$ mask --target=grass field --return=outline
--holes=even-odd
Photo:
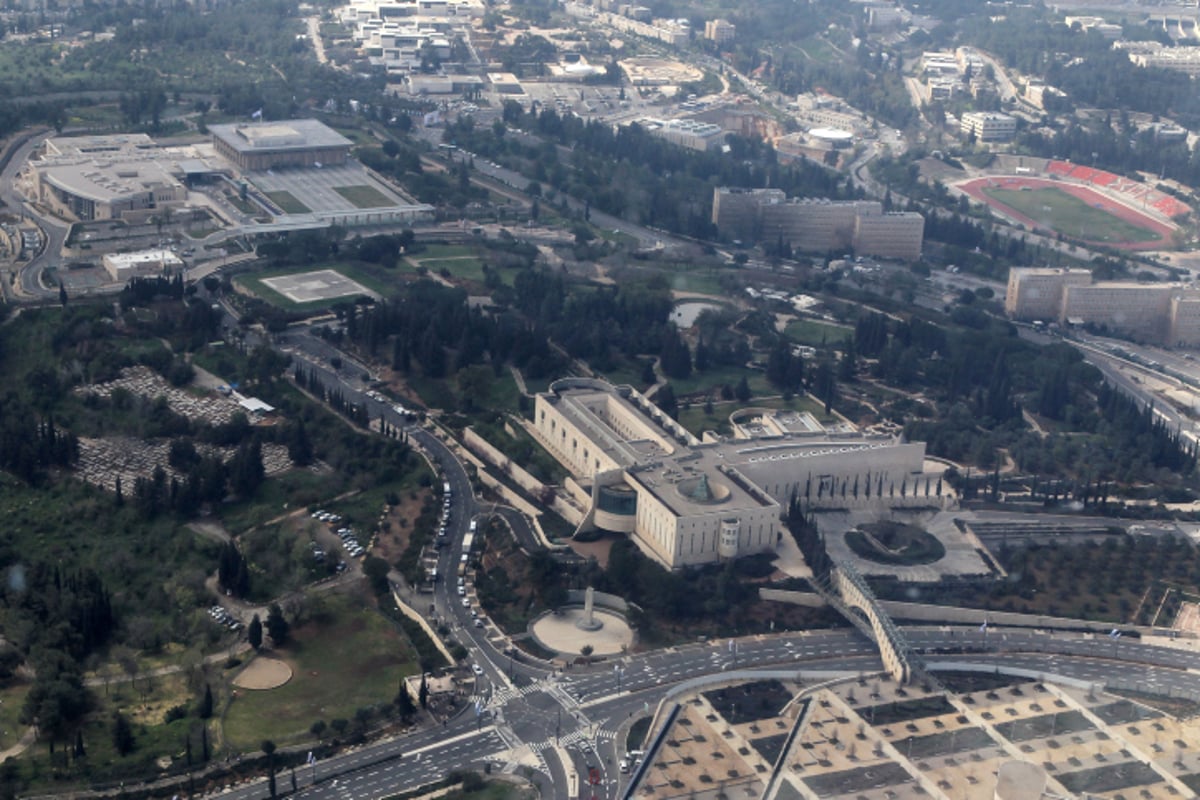
[[[1120,243],[1157,241],[1161,237],[1155,232],[1133,224],[1100,209],[1094,208],[1082,200],[1056,188],[1017,190],[990,187],[983,190],[988,197],[1067,236],[1087,241]]]
[[[310,213],[311,209],[306,206],[287,190],[279,190],[264,193],[268,198],[283,210],[286,214],[303,214]]]
[[[342,262],[337,264],[318,264],[260,273],[239,275],[234,278],[234,282],[250,291],[257,296],[273,305],[290,310],[312,311],[352,299],[351,295],[306,303],[296,303],[263,283],[262,279],[326,269],[334,270],[386,298],[393,293],[394,287],[361,265]]]
[[[278,689],[263,691],[240,690],[224,716],[224,735],[235,749],[254,750],[264,738],[281,744],[311,736],[308,729],[315,720],[353,719],[357,709],[392,702],[402,676],[418,670],[412,646],[389,622],[373,610],[353,608],[348,598],[329,597],[323,619],[294,631],[294,641],[276,654],[293,668],[293,678]]]
[[[372,186],[364,184],[344,187],[333,187],[335,191],[357,208],[377,208],[395,206],[396,202]]]
[[[806,318],[793,320],[786,326],[785,333],[790,339],[799,344],[815,347],[840,344],[848,337],[852,336],[854,331],[852,327],[823,322]]]

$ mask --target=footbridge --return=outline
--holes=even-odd
[[[919,676],[926,681],[930,679],[919,656],[913,651],[903,634],[880,605],[863,576],[850,564],[838,564],[830,573],[828,586],[818,586],[818,591],[823,594],[828,602],[877,645],[885,668],[898,683],[907,684]]]

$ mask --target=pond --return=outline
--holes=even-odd
[[[684,329],[692,327],[702,312],[708,310],[718,311],[722,309],[720,304],[706,302],[686,302],[675,305],[670,315],[670,321],[679,328]]]

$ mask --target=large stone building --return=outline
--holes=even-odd
[[[46,139],[37,157],[23,167],[20,181],[24,192],[30,199],[62,217],[73,221],[118,220],[142,222],[175,209],[186,202],[189,176],[213,171],[203,147],[191,146],[161,146],[144,134],[112,134]]]
[[[599,529],[628,534],[643,552],[671,570],[775,549],[780,531],[781,505],[798,496],[812,507],[925,506],[940,504],[941,498],[931,492],[932,480],[923,474],[924,444],[904,442],[892,433],[864,434],[845,424],[828,429],[810,415],[757,409],[744,410],[735,422],[735,439],[700,441],[634,389],[591,379],[563,379],[536,397],[534,430],[542,445],[571,472],[573,479],[592,500],[581,529]]]
[[[352,141],[316,120],[309,119],[283,121],[210,125],[215,150],[218,154],[244,171],[263,171],[279,167],[306,167],[339,165],[346,162]]]
[[[1010,271],[1005,304],[1006,311],[1012,318],[1025,321],[1050,321],[1067,324],[1100,326],[1138,341],[1176,346],[1200,346],[1200,290],[1179,284],[1144,284],[1132,282],[1093,282],[1091,272],[1079,269],[1015,268]]]
[[[916,212],[884,212],[878,201],[832,201],[820,199],[787,199],[782,191],[774,189],[743,189],[720,187],[714,190],[712,219],[722,237],[750,241],[784,241],[794,249],[808,252],[853,251],[861,255],[912,260],[920,258],[923,242],[924,218]]]

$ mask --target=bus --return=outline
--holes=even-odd
[[[469,534],[475,534],[477,530],[477,520],[472,519],[469,526]]]

